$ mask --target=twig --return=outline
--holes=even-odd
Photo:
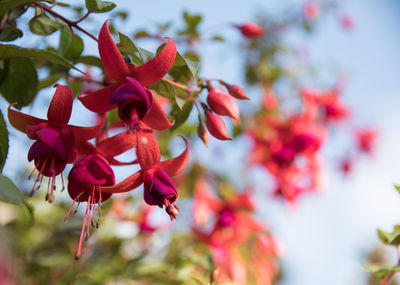
[[[69,20],[63,16],[58,13],[54,11],[49,7],[38,2],[34,2],[33,4],[41,8],[53,16],[58,18],[67,24],[69,25],[67,26],[73,27],[78,30],[84,33],[96,41],[98,41],[97,37],[80,27],[77,23],[81,21],[89,15],[87,14],[91,12],[90,11],[82,18],[76,22]]]

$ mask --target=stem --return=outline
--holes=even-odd
[[[78,20],[72,22],[75,24],[77,24],[87,18],[87,17],[93,12],[89,10],[83,17]]]
[[[186,91],[187,93],[191,94],[191,90],[186,86],[175,82],[166,78],[163,78],[162,81],[167,82],[176,87]]]
[[[389,285],[389,284],[393,279],[395,275],[398,272],[396,271],[391,271],[385,278],[381,280],[381,285]],[[400,246],[396,245],[396,247],[398,258],[398,265],[400,265]]]
[[[34,2],[33,4],[41,8],[46,11],[53,16],[58,18],[67,24],[68,24],[69,27],[73,27],[78,30],[84,33],[96,41],[98,41],[98,39],[92,34],[80,27],[77,23],[81,21],[88,16],[89,10],[88,12],[84,17],[79,20],[75,22],[67,19],[65,17],[54,11],[49,7],[38,2]]]

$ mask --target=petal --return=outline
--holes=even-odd
[[[73,91],[67,86],[56,84],[56,90],[54,95],[49,106],[47,116],[49,123],[56,126],[62,126],[67,124],[70,118],[72,110],[73,100],[74,96],[73,95]]]
[[[42,123],[47,123],[47,120],[37,118],[12,109],[10,108],[14,105],[18,103],[14,103],[9,105],[8,110],[8,116],[10,124],[15,128],[20,131],[26,133],[26,127],[32,125],[36,125]]]
[[[150,108],[150,109],[146,115],[142,120],[146,125],[152,129],[160,131],[165,130],[173,126],[174,122],[171,123],[159,104],[156,100],[153,100],[153,102]]]
[[[101,192],[108,193],[122,193],[130,191],[136,188],[142,184],[143,182],[143,178],[142,171],[138,171],[118,184],[111,186],[103,186],[100,188]]]
[[[45,128],[40,130],[36,133],[41,142],[43,143],[50,148],[57,152],[57,153],[61,159],[66,159],[67,153],[66,147],[65,144],[60,135],[60,133],[57,129],[51,128]]]
[[[104,119],[98,123],[100,124],[90,127],[83,127],[71,125],[67,125],[67,129],[73,132],[76,141],[77,141],[81,140],[86,141],[93,138],[98,136],[103,130],[104,125],[106,121],[105,117]]]
[[[98,45],[99,52],[102,63],[105,69],[110,76],[114,79],[118,81],[125,81],[125,76],[129,73],[129,69],[111,36],[109,29],[107,24],[109,20],[107,20],[103,25],[99,34]]]
[[[115,156],[119,155],[132,148],[136,147],[137,140],[136,139],[136,135],[130,132],[130,133],[123,132],[123,133],[118,134],[109,138],[103,140],[98,143],[96,147],[99,153],[108,158],[112,158]]]
[[[29,150],[28,155],[28,161],[33,161],[31,160],[41,158],[45,157],[49,157],[54,155],[54,151],[46,146],[46,145],[39,141],[34,142]]]
[[[93,112],[102,113],[107,112],[117,107],[117,104],[110,104],[110,99],[113,93],[120,85],[119,83],[115,83],[106,87],[104,87],[88,94],[84,96],[78,97],[78,98],[86,108]]]
[[[143,170],[152,168],[160,162],[160,152],[158,144],[155,136],[152,130],[147,128],[141,123],[140,129],[137,130],[137,150],[136,152],[138,161],[140,165]]]
[[[170,177],[175,176],[182,172],[186,166],[188,162],[189,158],[188,144],[187,140],[183,137],[182,137],[185,143],[186,147],[185,151],[177,157],[169,160],[164,161],[159,163],[158,166],[159,167],[165,171]]]
[[[172,66],[174,62],[177,52],[175,43],[172,39],[168,39],[168,41],[165,46],[154,58],[142,65],[132,70],[129,75],[133,77],[140,82],[143,86],[147,86],[157,82],[161,80],[168,72]]]

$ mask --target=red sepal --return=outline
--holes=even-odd
[[[182,138],[185,143],[186,147],[184,152],[175,158],[164,161],[159,163],[159,167],[163,170],[170,176],[172,177],[177,175],[183,171],[187,164],[189,159],[189,155],[188,144],[187,140],[183,137]]]
[[[137,158],[140,165],[143,170],[149,169],[151,168],[160,162],[160,156],[161,158],[159,147],[155,136],[152,130],[148,128],[147,129],[142,123],[136,133],[137,135]]]
[[[175,60],[177,50],[176,49],[176,45],[172,39],[168,38],[168,41],[162,50],[152,59],[144,64],[133,69],[128,75],[133,77],[140,82],[143,86],[147,86],[155,83],[161,80],[168,72],[171,68]]]
[[[47,120],[37,118],[12,109],[10,108],[13,106],[18,103],[13,103],[9,105],[8,110],[8,115],[9,121],[13,127],[20,131],[24,133],[26,133],[26,127],[32,125],[36,125],[42,123],[47,123]]]
[[[54,94],[48,109],[47,116],[49,124],[55,126],[61,126],[59,127],[65,126],[68,122],[70,118],[72,110],[73,100],[74,96],[73,95],[73,91],[67,86],[57,84],[53,86],[57,88]]]
[[[118,134],[109,138],[107,138],[101,141],[97,144],[97,149],[99,153],[108,158],[117,156],[123,153],[132,148],[136,147],[136,135],[130,132],[130,133],[123,132],[123,133]]]
[[[165,130],[173,126],[174,122],[171,123],[159,104],[156,100],[153,100],[152,105],[150,109],[146,115],[142,120],[146,125],[152,129],[160,131]]]
[[[100,187],[99,191],[106,193],[121,193],[128,192],[136,188],[142,184],[143,182],[143,172],[144,171],[140,170],[127,178],[121,182],[112,186],[104,186]]]
[[[110,99],[113,93],[121,84],[117,83],[116,83],[105,87],[104,87],[88,94],[84,96],[78,97],[78,98],[86,108],[93,112],[102,113],[107,112],[117,107],[117,104],[110,104]]]
[[[124,81],[126,76],[129,72],[129,69],[117,47],[112,38],[108,26],[108,19],[103,25],[99,34],[98,43],[98,47],[101,60],[103,65],[110,77],[118,81]]]

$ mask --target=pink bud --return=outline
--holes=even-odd
[[[249,22],[239,25],[235,26],[240,30],[243,36],[250,39],[254,39],[263,35],[266,34],[267,31],[261,27],[256,24]]]
[[[207,102],[211,109],[216,113],[220,115],[230,116],[231,117],[235,119],[239,119],[239,109],[237,105],[235,100],[232,97],[225,94],[221,92],[219,92],[212,87],[210,87],[207,99]]]
[[[227,89],[230,95],[238,99],[243,100],[250,100],[250,98],[246,95],[244,91],[240,86],[236,85],[224,84],[224,85]]]
[[[211,134],[211,135],[220,140],[231,140],[233,139],[228,136],[226,126],[223,120],[217,115],[208,110],[205,110],[206,120],[206,125],[208,130]]]

